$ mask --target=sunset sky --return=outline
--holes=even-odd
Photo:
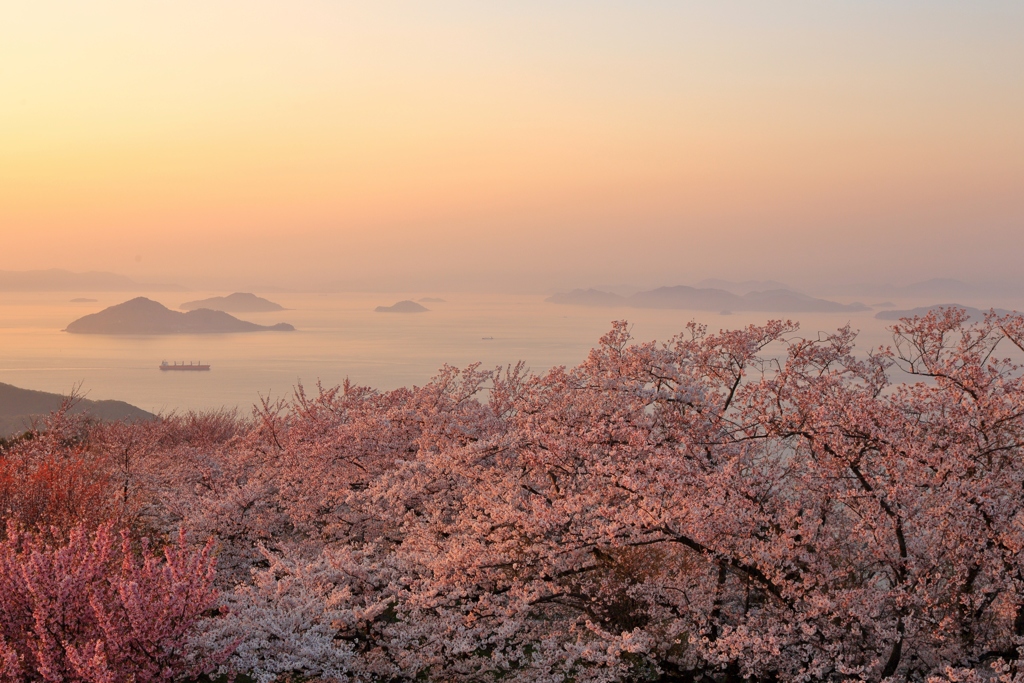
[[[1017,1],[665,2],[550,1],[476,2],[141,0],[35,1],[0,4],[0,270],[54,268],[109,270],[145,280],[170,280],[198,286],[499,288],[527,290],[612,283],[685,284],[704,278],[772,278],[794,283],[908,281],[933,277],[1024,283],[1024,3]]]

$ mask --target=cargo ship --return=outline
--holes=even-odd
[[[178,362],[170,363],[163,361],[160,366],[161,371],[210,371],[210,365],[197,362],[194,363],[190,361],[187,365],[184,361],[179,364]]]

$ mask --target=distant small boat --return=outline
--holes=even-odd
[[[492,336],[486,336],[488,337],[483,337],[480,339],[485,340],[492,340],[495,338]]]
[[[202,364],[198,362],[189,362],[187,365],[184,361],[179,364],[178,362],[170,363],[163,361],[160,366],[160,371],[209,371],[212,367],[208,364]]]

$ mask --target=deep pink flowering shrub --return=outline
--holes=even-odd
[[[80,527],[72,530],[66,543],[54,546],[44,543],[39,537],[9,528],[7,538],[0,545],[0,680],[11,681],[106,683],[168,681],[213,669],[228,652],[205,655],[189,649],[188,640],[199,618],[217,604],[213,586],[214,566],[210,545],[198,550],[190,548],[183,537],[157,555],[144,542],[137,556],[125,534],[118,545],[108,524],[89,534]]]

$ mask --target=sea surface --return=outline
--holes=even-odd
[[[119,399],[156,413],[227,407],[247,412],[262,398],[289,398],[299,383],[314,391],[317,381],[331,387],[349,378],[353,383],[384,389],[425,384],[444,363],[460,367],[479,361],[485,367],[503,366],[523,360],[534,373],[580,363],[616,319],[628,320],[637,341],[665,341],[682,332],[690,319],[706,324],[710,330],[731,329],[780,317],[800,321],[803,335],[814,336],[849,323],[860,332],[859,347],[863,352],[891,342],[890,323],[873,318],[875,310],[855,313],[821,314],[710,313],[702,311],[589,308],[544,303],[542,296],[427,292],[415,294],[286,294],[264,295],[290,310],[272,313],[234,314],[239,318],[263,324],[290,322],[298,331],[233,334],[159,336],[74,335],[61,331],[74,319],[132,298],[132,293],[0,293],[0,382],[30,389],[66,393],[76,386],[90,399]],[[426,296],[444,298],[444,302],[425,302],[428,312],[416,314],[375,313],[374,307]],[[182,302],[227,292],[145,293],[172,309]],[[162,361],[208,362],[211,372],[161,372],[158,367]],[[70,303],[73,297],[96,298],[96,303]],[[932,302],[896,302],[902,309]]]

